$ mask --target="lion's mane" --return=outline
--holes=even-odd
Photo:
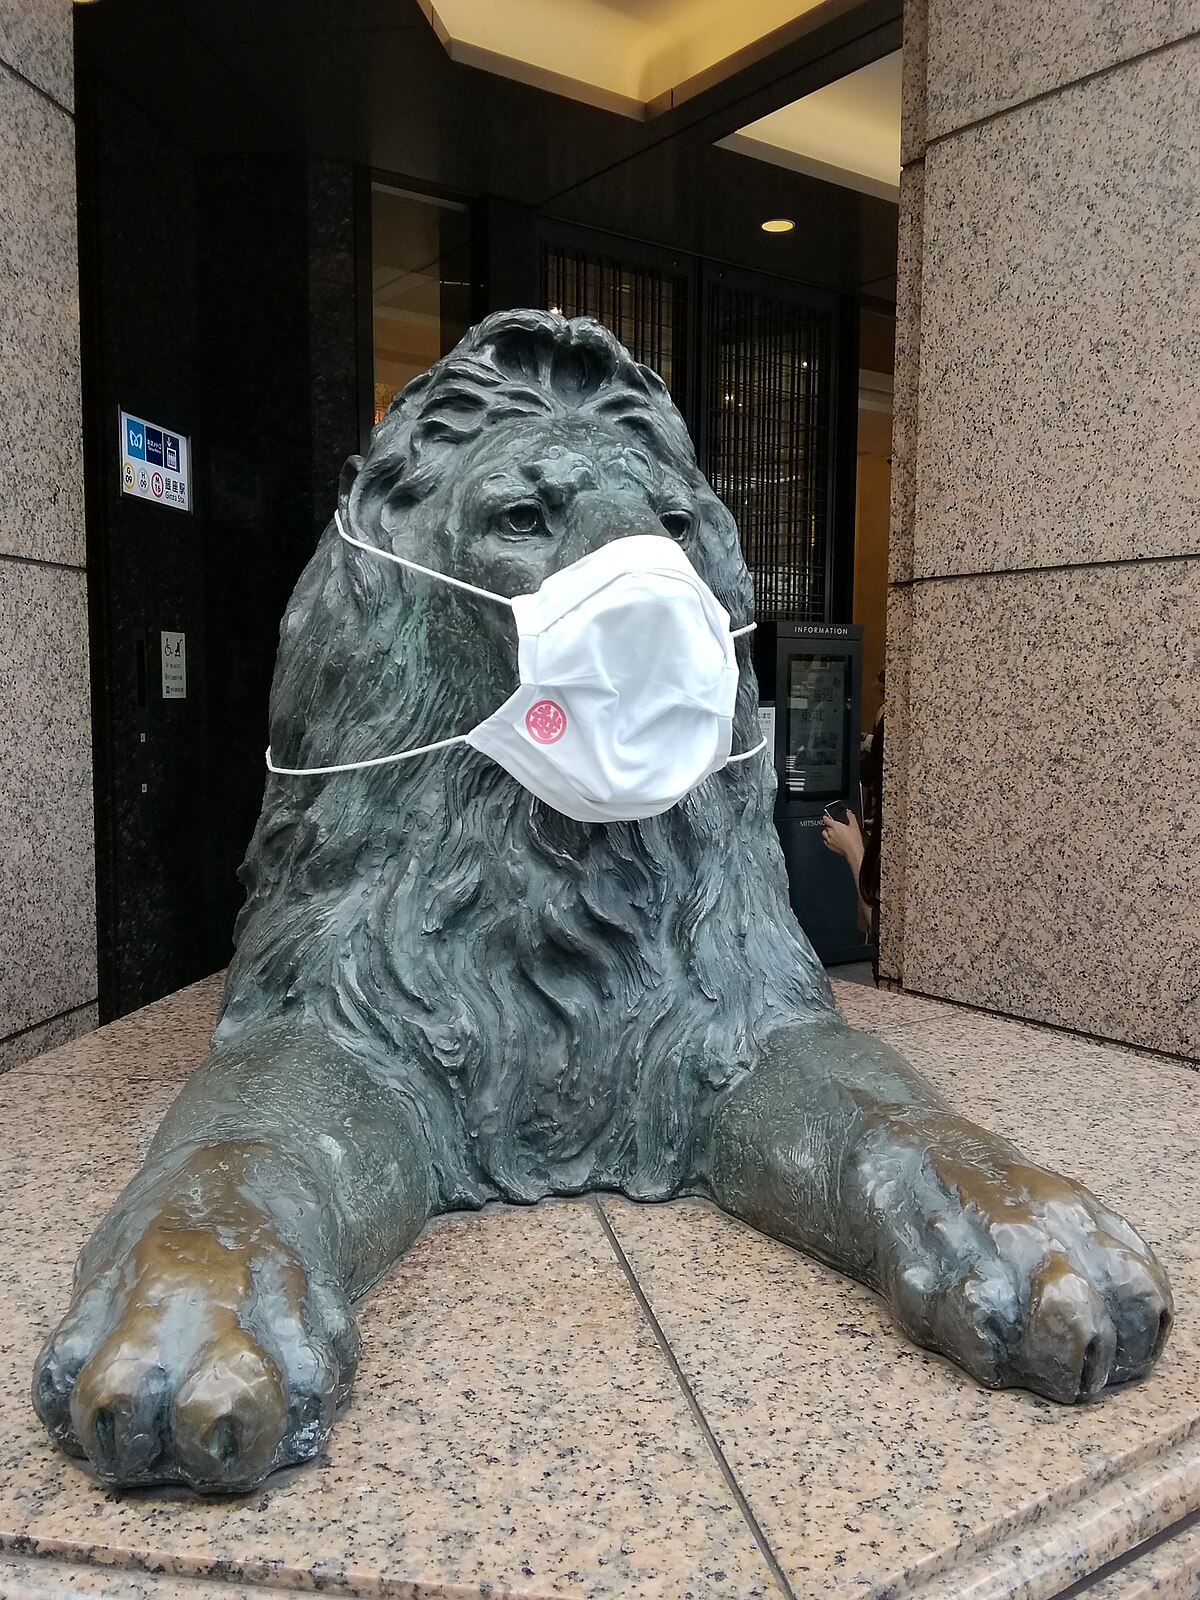
[[[661,817],[635,824],[579,824],[543,805],[475,749],[460,745],[420,759],[327,778],[270,777],[242,876],[247,889],[217,1040],[279,1018],[302,1019],[326,1032],[409,1100],[430,1144],[442,1207],[614,1187],[640,1198],[667,1198],[694,1182],[698,1133],[713,1098],[751,1067],[756,1047],[775,1028],[830,1008],[824,973],[792,917],[772,815],[775,783],[769,759],[728,766]],[[662,383],[597,323],[520,310],[491,316],[393,401],[352,481],[350,511],[379,497],[416,513],[464,448],[506,419],[547,415],[603,421],[685,480],[699,509],[692,559],[733,617],[751,615],[751,589],[732,519],[700,475],[686,430]],[[331,523],[298,584],[283,621],[270,713],[272,748],[285,766],[345,762],[435,740],[470,726],[481,689],[446,645],[446,609],[460,598],[347,548]],[[735,749],[757,743],[757,689],[749,668],[743,673],[735,722]],[[498,705],[516,680],[494,684]]]

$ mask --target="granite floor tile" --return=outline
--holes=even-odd
[[[1090,1485],[1084,1497],[1059,1504],[1037,1519],[1036,1525],[1019,1527],[1015,1533],[948,1567],[913,1591],[910,1600],[1061,1600],[1077,1592],[1074,1586],[1082,1580],[1087,1597],[1097,1592],[1088,1582],[1117,1550],[1128,1556],[1196,1506],[1200,1461],[1200,1446],[1194,1437],[1151,1461],[1133,1465],[1112,1482]]]
[[[126,1568],[67,1563],[44,1558],[5,1557],[0,1553],[0,1596],[5,1600],[74,1600],[78,1596],[96,1597],[100,1600],[289,1600],[296,1590],[222,1582],[217,1589],[209,1578],[166,1577],[149,1572],[135,1572]]]
[[[839,1009],[850,1025],[871,1033],[890,1031],[941,1015],[948,1009],[944,1002],[909,993],[895,992],[837,979],[836,968],[831,975],[834,994]]]
[[[1017,1140],[1032,1158],[1067,1170],[1130,1215],[1162,1255],[1176,1290],[1177,1323],[1163,1360],[1150,1378],[1083,1407],[1062,1407],[1020,1391],[986,1392],[943,1360],[910,1344],[894,1331],[884,1305],[867,1290],[695,1200],[653,1208],[605,1197],[606,1213],[689,1384],[789,1582],[803,1596],[902,1596],[1022,1530],[1029,1551],[1045,1538],[1051,1570],[1077,1576],[1200,1501],[1200,1077],[1180,1065],[955,1008],[937,1007],[935,1015],[895,1027],[880,1019],[875,1026],[965,1112]],[[1114,1496],[1125,1511],[1050,1535],[1048,1515],[1141,1468],[1153,1483],[1141,1496]],[[1160,1472],[1153,1464],[1190,1436],[1192,1453],[1179,1471]],[[1004,1585],[993,1571],[978,1600],[1027,1592]],[[953,1580],[941,1578],[938,1596],[957,1594]],[[881,1018],[891,996],[877,995]]]
[[[110,1493],[52,1448],[28,1404],[29,1375],[37,1347],[66,1304],[72,1258],[95,1220],[118,1191],[188,1069],[202,1055],[220,984],[215,979],[9,1073],[0,1118],[0,1226],[0,1545],[71,1565],[101,1549],[104,1560],[177,1578],[218,1580],[387,1595],[739,1597],[774,1593],[770,1573],[588,1202],[560,1202],[439,1219],[361,1308],[365,1347],[354,1398],[323,1461],[283,1476],[249,1498],[211,1503],[171,1493]]]
[[[898,1030],[883,1022],[877,1030],[941,1089],[959,1111],[1017,1143],[1034,1161],[1071,1174],[1132,1220],[1143,1231],[1169,1268],[1191,1275],[1200,1245],[1200,1070],[1169,1059],[962,1008],[939,1005],[934,1013]],[[1200,1353],[1200,1321],[1189,1308],[1200,1304],[1184,1292],[1172,1345]]]
[[[12,1071],[0,1115],[0,1593],[24,1600],[71,1592],[131,1600],[266,1600],[295,1587],[426,1600],[484,1596],[742,1596],[774,1593],[768,1569],[587,1201],[441,1218],[362,1308],[366,1352],[355,1397],[321,1463],[283,1475],[246,1500],[209,1502],[167,1493],[111,1494],[50,1448],[27,1404],[28,1373],[40,1336],[59,1313],[77,1246],[123,1181],[185,1074],[203,1052],[219,995],[219,976]],[[909,996],[839,985],[860,1008],[853,1020],[894,1042],[966,1111],[1019,1138],[1032,1157],[1062,1165],[1130,1212],[1162,1252],[1174,1279],[1180,1320],[1158,1372],[1092,1407],[1061,1408],[1019,1392],[992,1394],[899,1337],[871,1293],[694,1200],[650,1208],[607,1197],[603,1206],[695,1397],[796,1597],[1050,1600],[1057,1577],[1084,1573],[1200,1500],[1200,1168],[1194,1074],[1175,1064]],[[1145,1600],[1146,1588],[1103,1600]]]
[[[1200,1526],[1193,1525],[1186,1531],[1172,1538],[1105,1578],[1087,1591],[1086,1600],[1196,1600],[1200,1595]]]

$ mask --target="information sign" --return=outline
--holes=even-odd
[[[184,633],[163,631],[161,635],[162,647],[162,697],[167,700],[186,698],[187,691],[186,678],[186,641]]]
[[[151,422],[120,410],[119,415],[120,434],[119,439],[121,486],[123,493],[182,511],[190,511],[190,439]]]

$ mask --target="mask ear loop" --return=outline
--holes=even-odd
[[[474,585],[395,554],[378,546],[361,541],[347,533],[343,525],[339,507],[335,512],[335,520],[339,534],[346,543],[366,552],[434,578],[480,597],[491,600],[512,608],[514,602],[510,598]]]
[[[390,755],[349,763],[307,768],[287,768],[275,765],[270,745],[265,754],[267,768],[272,774],[290,776],[331,775],[377,767],[417,757],[467,742],[469,735],[463,734]],[[437,579],[480,597],[498,602],[512,608],[513,603],[510,598],[460,580],[355,538],[348,533],[343,525],[339,508],[335,510],[335,520],[340,537],[347,543],[361,550]]]
[[[377,767],[420,756],[467,742],[469,735],[463,734],[394,754],[350,763],[304,768],[285,768],[274,764],[270,745],[265,752],[267,769],[273,774],[287,776],[310,776],[331,775]],[[513,607],[512,599],[459,579],[355,538],[346,531],[338,507],[334,514],[338,532],[343,541],[358,549],[444,582],[480,597]],[[765,737],[750,750],[729,757],[727,764],[744,761],[761,752],[767,746]],[[730,638],[738,638],[753,631],[758,623],[752,622],[736,630],[731,630]]]
[[[727,759],[727,765],[746,761],[766,749],[767,741],[765,735],[757,745],[743,752],[730,755]],[[735,630],[731,630],[731,638],[735,639],[748,634],[756,629],[758,623],[752,622]]]
[[[281,767],[274,764],[270,746],[266,750],[266,764],[270,772],[280,775],[297,776],[335,774],[376,767],[416,757],[455,745],[466,742],[468,735],[458,735],[430,744],[395,754],[344,764],[294,769]]]

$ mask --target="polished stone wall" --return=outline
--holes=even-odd
[[[95,883],[80,391],[71,5],[68,0],[0,0],[0,311],[0,725],[0,1070],[20,1063],[96,1025]]]
[[[1200,0],[1157,0],[1132,8],[1091,0],[1033,9],[1023,0],[908,0],[905,25],[905,80],[881,970],[910,989],[1192,1057],[1200,1056],[1200,807],[1200,384]]]

